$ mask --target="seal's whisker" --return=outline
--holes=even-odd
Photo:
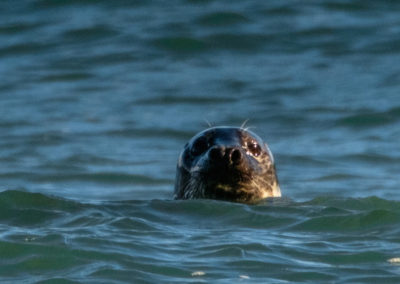
[[[194,167],[190,170],[191,175],[192,174],[197,174],[201,172],[201,168],[198,166],[196,166]]]
[[[189,180],[185,181],[185,183],[181,186],[186,190],[187,190],[189,185],[191,181],[192,180]]]
[[[250,119],[248,119],[244,120],[245,121],[241,124],[240,128],[242,129],[246,129],[244,130],[248,129],[245,127],[247,123]]]
[[[188,199],[192,198],[192,193],[193,189],[191,187],[191,180],[189,180],[184,186],[184,199]]]
[[[184,195],[185,199],[202,198],[204,197],[204,187],[202,183],[197,181],[196,179],[190,179],[185,187],[185,193]]]
[[[209,120],[205,119],[204,120],[206,124],[207,124],[209,128],[213,127],[213,125]]]

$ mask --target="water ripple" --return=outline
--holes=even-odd
[[[71,280],[86,277],[103,281],[111,279],[124,279],[128,272],[137,271],[133,279],[167,279],[188,282],[195,271],[204,271],[206,279],[240,279],[240,275],[245,275],[255,281],[268,278],[281,280],[302,279],[306,281],[312,279],[341,281],[355,274],[348,270],[351,266],[361,274],[372,275],[369,266],[374,264],[376,275],[384,275],[391,270],[385,263],[391,253],[386,244],[390,240],[378,239],[374,232],[387,232],[392,225],[398,227],[400,220],[398,202],[376,198],[352,199],[317,198],[302,204],[289,201],[275,202],[253,206],[213,201],[194,201],[184,202],[155,200],[151,201],[132,201],[85,204],[40,194],[17,191],[0,192],[2,224],[6,221],[9,225],[7,235],[2,235],[0,246],[5,257],[0,273],[7,275],[9,280],[21,276],[20,272],[33,273],[39,269],[45,273],[44,279],[50,279],[60,272]],[[361,234],[368,235],[361,244],[354,243]],[[371,247],[368,251],[359,251],[362,246]],[[340,265],[341,276],[335,273]],[[279,273],[285,266],[287,270],[284,274]],[[191,262],[182,261],[190,256]],[[265,264],[271,269],[265,271]],[[18,218],[10,218],[12,214]]]

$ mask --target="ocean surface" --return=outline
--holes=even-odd
[[[400,283],[400,2],[392,0],[229,1],[199,0],[146,1],[36,0],[1,0],[0,5],[0,283]],[[274,154],[283,197],[252,205],[206,200],[176,201],[172,199],[177,158],[186,141],[209,125],[240,126],[244,121],[253,131],[266,140]]]

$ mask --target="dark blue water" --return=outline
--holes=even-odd
[[[120,1],[6,0],[0,2],[0,191],[0,280],[5,282],[118,283],[202,282],[225,283],[306,283],[399,283],[400,279],[400,196],[399,192],[400,150],[400,2],[394,1],[228,1]],[[206,200],[172,201],[176,160],[186,140],[210,124],[240,126],[245,120],[250,128],[266,140],[275,156],[283,197],[254,206]]]

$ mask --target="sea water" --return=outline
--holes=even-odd
[[[400,283],[400,147],[400,3],[396,1],[338,1],[227,1],[199,0],[147,1],[3,0],[0,4],[0,280],[6,283],[298,283]],[[176,201],[172,199],[177,158],[186,141],[210,124],[239,126],[247,120],[246,126],[265,139],[274,154],[283,197],[252,205],[206,200]]]

